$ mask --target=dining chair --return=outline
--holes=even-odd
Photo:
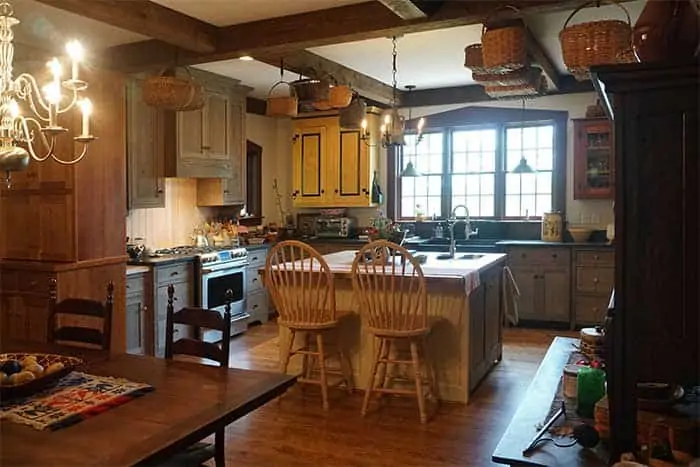
[[[354,292],[367,330],[378,340],[378,348],[373,360],[361,411],[362,416],[366,415],[371,395],[376,392],[382,394],[416,394],[421,423],[427,422],[426,399],[429,394],[438,399],[435,375],[432,365],[425,356],[425,339],[430,331],[427,313],[427,296],[425,278],[420,264],[405,248],[385,240],[377,240],[366,245],[356,254],[352,267],[352,280]],[[413,371],[413,390],[391,387],[395,379],[391,371],[397,365],[409,365]],[[399,354],[400,347],[407,344],[410,351],[410,359],[402,358]],[[421,362],[426,368],[427,378],[422,377]]]
[[[338,344],[334,353],[328,353],[325,345],[328,332],[337,328],[337,324],[334,277],[327,263],[317,250],[306,244],[298,241],[288,240],[277,244],[269,251],[265,268],[265,284],[279,315],[277,324],[289,330],[289,341],[280,363],[281,371],[287,373],[291,358],[299,355],[303,356],[301,374],[297,381],[303,384],[320,385],[324,410],[328,410],[328,387],[344,384],[347,391],[352,391],[352,373],[349,360]],[[325,362],[332,356],[338,356],[340,370],[336,371],[329,368]],[[297,333],[303,333],[303,345],[295,349],[295,341]],[[329,376],[341,376],[336,380],[329,383]],[[315,377],[314,368],[318,365],[318,377]]]
[[[233,299],[233,293],[230,289],[226,291],[225,312],[222,314],[215,310],[193,307],[185,307],[174,311],[175,291],[174,287],[171,283],[168,287],[168,295],[166,325],[165,358],[172,359],[177,355],[189,356],[215,361],[223,368],[228,368],[229,362],[231,323],[231,303]],[[205,442],[198,442],[172,457],[163,465],[199,465],[214,457],[216,467],[221,467],[225,465],[225,427],[216,431],[214,446]],[[200,328],[210,329],[221,332],[221,344],[201,340]],[[175,324],[190,326],[193,337],[182,337],[175,341]]]
[[[106,285],[107,295],[105,304],[96,300],[80,298],[66,298],[58,302],[57,283],[56,278],[51,278],[49,282],[48,325],[48,342],[106,350],[110,349],[114,285],[111,281]]]

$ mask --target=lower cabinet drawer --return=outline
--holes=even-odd
[[[601,295],[599,296],[577,296],[575,299],[575,325],[602,325],[606,314],[609,297]]]
[[[258,273],[258,269],[249,268],[246,272],[246,292],[249,293],[255,292],[262,289],[263,285],[262,282],[262,277]]]
[[[246,298],[246,311],[250,316],[249,323],[259,321],[263,323],[267,322],[269,317],[268,295],[266,291],[259,291],[259,292],[248,294]]]
[[[193,262],[184,262],[171,265],[161,266],[157,267],[155,272],[156,278],[156,283],[158,287],[172,283],[181,282],[189,282],[193,276]]]
[[[614,285],[614,268],[608,268],[578,267],[576,271],[576,287],[577,291],[581,292],[601,294],[610,294]]]

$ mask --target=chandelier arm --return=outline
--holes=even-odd
[[[73,92],[73,96],[71,101],[69,105],[68,105],[62,109],[59,108],[57,111],[57,114],[61,114],[66,112],[72,109],[76,104],[78,100],[78,91],[74,89]]]
[[[31,157],[38,162],[43,162],[53,155],[55,148],[55,142],[56,138],[52,136],[50,144],[44,135],[40,130],[39,133],[43,144],[48,150],[44,156],[37,155],[34,145],[35,138],[32,137],[33,133],[29,131],[28,123],[33,123],[40,129],[42,128],[40,122],[31,117],[25,117],[21,119],[22,125],[25,135],[28,151]]]
[[[51,158],[61,165],[72,165],[77,163],[81,161],[85,156],[87,154],[88,142],[82,142],[83,147],[80,155],[69,161],[63,160],[57,157],[53,151],[51,153]]]
[[[17,78],[15,82],[17,86],[17,96],[21,99],[27,101],[32,111],[41,120],[45,122],[49,122],[49,105],[42,97],[37,83],[33,76],[26,73],[22,73]],[[41,112],[37,109],[35,99],[36,94],[36,100],[41,108],[46,112],[47,117],[44,117]]]

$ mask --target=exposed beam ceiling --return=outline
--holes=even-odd
[[[42,3],[127,30],[148,36],[180,47],[186,50],[204,54],[216,52],[217,48],[217,28],[209,24],[146,0],[134,0],[128,1],[118,0],[36,0]]]
[[[526,49],[531,61],[539,65],[549,81],[549,88],[555,91],[560,87],[558,71],[550,58],[532,33],[530,29],[526,27]]]
[[[428,16],[413,0],[377,0],[382,4],[403,20],[409,20],[425,18]]]
[[[368,2],[218,28],[218,46],[215,51],[203,53],[180,51],[165,43],[157,41],[148,41],[115,47],[107,53],[115,67],[130,70],[147,68],[165,60],[174,60],[175,56],[180,64],[195,64],[235,58],[245,55],[255,55],[261,53],[282,53],[326,45],[475,24],[480,24],[487,15],[500,5],[510,4],[517,7],[526,14],[572,9],[580,4],[579,0],[513,0],[507,1],[477,0],[468,2],[458,1],[446,1],[430,17],[416,20],[402,20],[381,4],[374,0]],[[138,32],[152,34],[147,26]],[[112,1],[124,5],[126,9],[131,2]],[[41,0],[48,2],[65,2],[69,0]],[[83,3],[82,0],[70,0],[76,3]],[[105,22],[115,24],[106,17]]]
[[[463,86],[433,89],[419,90],[403,94],[402,106],[407,107],[415,107],[469,103],[491,101],[496,100],[487,95],[481,85],[469,85]],[[580,82],[576,81],[573,77],[568,75],[557,78],[561,86],[557,91],[546,94],[549,95],[576,93],[593,92],[593,87],[590,81]]]
[[[318,55],[305,50],[301,50],[284,54],[262,54],[256,55],[256,59],[273,66],[280,66],[283,59],[285,69],[306,76],[319,79],[333,79],[339,84],[344,84],[352,87],[362,96],[384,104],[391,103],[393,94],[392,87],[378,80]]]

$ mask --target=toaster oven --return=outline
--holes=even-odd
[[[345,217],[340,217],[322,216],[315,219],[315,236],[321,238],[347,238],[351,236],[354,230],[355,222],[353,218]]]

